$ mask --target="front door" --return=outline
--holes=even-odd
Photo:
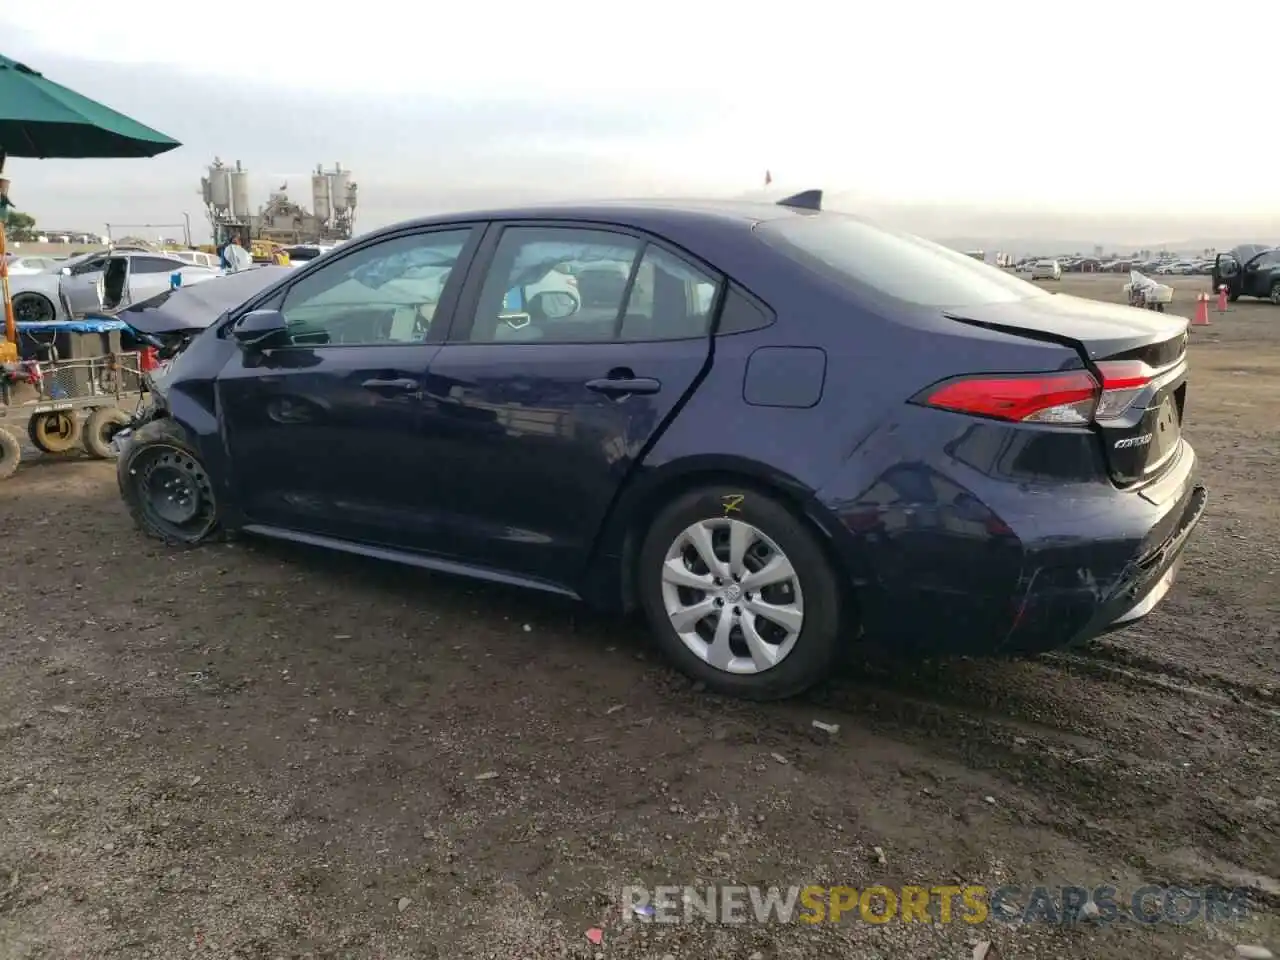
[[[104,255],[80,263],[70,268],[70,275],[63,275],[60,280],[60,292],[72,316],[79,316],[102,309],[102,290],[103,272],[109,258]]]
[[[1247,262],[1241,272],[1242,280],[1240,291],[1242,295],[1260,298],[1270,297],[1276,270],[1280,265],[1280,250],[1268,250],[1258,254]]]
[[[487,268],[472,270],[449,341],[432,363],[427,384],[430,421],[425,429],[445,478],[437,499],[442,521],[449,524],[452,549],[460,560],[560,585],[575,582],[617,491],[674,408],[692,389],[709,361],[711,306],[719,279],[659,246],[623,232],[550,226],[508,226],[491,234],[480,258]],[[572,280],[589,266],[602,272],[619,271],[626,279],[610,302],[581,296]]]
[[[288,326],[288,342],[266,350],[241,350],[217,378],[236,496],[251,523],[398,548],[430,550],[437,541],[431,492],[434,460],[422,437],[423,390],[429,363],[438,350],[463,271],[452,269],[469,258],[474,230],[463,228],[405,233],[356,248],[290,284],[278,304]]]

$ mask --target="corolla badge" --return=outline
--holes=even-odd
[[[1114,444],[1114,449],[1126,449],[1144,446],[1148,445],[1153,439],[1153,434],[1148,433],[1136,437],[1121,439]]]

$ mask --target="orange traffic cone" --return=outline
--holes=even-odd
[[[1228,308],[1228,289],[1227,285],[1223,284],[1218,286],[1218,298],[1217,309],[1219,313],[1225,313]]]
[[[1209,307],[1210,297],[1208,293],[1201,293],[1197,295],[1197,306],[1195,316],[1192,322],[1193,325],[1210,325],[1209,314]]]

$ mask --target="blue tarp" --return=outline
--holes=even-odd
[[[87,317],[79,320],[27,322],[18,322],[16,326],[19,333],[101,333],[125,330],[128,326],[118,319]]]

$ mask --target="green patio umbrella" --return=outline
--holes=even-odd
[[[179,147],[180,143],[101,104],[47,79],[29,66],[0,55],[0,283],[3,289],[6,340],[16,344],[16,333],[4,261],[4,214],[9,206],[8,195],[9,181],[3,178],[6,157],[41,158],[133,158],[152,157]]]

